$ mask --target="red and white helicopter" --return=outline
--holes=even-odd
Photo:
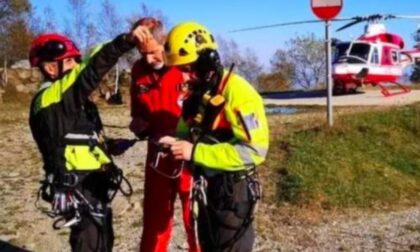
[[[365,33],[355,40],[348,42],[340,42],[335,45],[335,55],[333,63],[332,75],[334,82],[334,94],[354,92],[356,89],[364,84],[370,84],[381,87],[383,96],[388,96],[410,92],[409,88],[401,85],[398,81],[403,74],[404,67],[414,64],[420,64],[420,26],[417,32],[415,38],[419,44],[415,49],[404,50],[404,40],[398,35],[387,32],[385,26],[381,21],[389,19],[401,18],[420,19],[420,16],[408,16],[380,15],[378,14],[365,17],[354,17],[353,21],[341,27],[336,31],[340,31],[361,22],[367,22],[365,29]],[[400,89],[391,93],[386,84],[394,84]]]
[[[387,32],[383,21],[389,19],[415,19],[420,20],[420,16],[385,15],[375,14],[375,15],[333,19],[332,21],[351,21],[337,30],[340,31],[362,22],[367,22],[365,33],[358,38],[352,41],[334,43],[334,58],[332,68],[332,76],[334,83],[334,94],[342,94],[355,92],[357,88],[365,84],[369,84],[381,87],[383,96],[388,96],[410,92],[409,88],[401,85],[398,81],[403,74],[403,69],[408,66],[414,64],[420,65],[420,25],[418,28],[415,38],[418,44],[414,49],[404,50],[404,40],[398,35]],[[318,20],[308,20],[253,27],[231,31],[237,32],[270,28],[282,26],[321,22],[325,22]],[[401,90],[392,92],[387,88],[388,84],[393,84]]]

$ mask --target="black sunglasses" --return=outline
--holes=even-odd
[[[38,56],[44,61],[52,61],[58,58],[63,55],[67,52],[67,48],[66,44],[61,41],[52,40],[47,42],[40,48]]]

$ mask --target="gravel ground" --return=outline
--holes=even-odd
[[[51,227],[52,222],[34,207],[38,182],[42,177],[41,162],[28,128],[26,109],[5,109],[0,107],[0,161],[0,191],[0,251],[64,251],[70,251],[67,241],[69,230],[54,231]],[[280,223],[270,223],[270,228],[262,227],[263,223],[257,221],[256,226],[259,231],[254,251],[420,251],[420,206],[401,210],[383,212],[379,211],[372,212],[350,211],[346,214],[334,214],[330,212],[321,212],[317,222],[303,222],[286,214]],[[141,232],[141,221],[142,213],[141,206],[144,176],[143,169],[145,149],[145,143],[139,143],[115,160],[123,168],[134,187],[134,195],[126,199],[119,194],[113,202],[114,214],[114,226],[116,235],[115,251],[137,251]],[[129,114],[126,108],[106,109],[103,114],[109,137],[132,137],[124,126],[128,125]],[[187,247],[180,217],[179,204],[176,211],[173,235],[169,251],[186,251]],[[270,207],[263,202],[260,208],[260,214],[265,214]],[[272,238],[275,233],[276,240]]]

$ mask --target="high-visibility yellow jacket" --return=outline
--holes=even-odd
[[[33,136],[43,157],[45,172],[51,173],[100,169],[103,164],[110,163],[110,157],[100,148],[98,135],[103,128],[95,104],[89,101],[88,97],[99,85],[101,79],[112,67],[122,54],[134,47],[134,44],[127,40],[125,35],[121,35],[112,41],[98,47],[78,65],[60,79],[53,82],[45,82],[39,91],[34,97],[31,105],[29,122]]]
[[[226,135],[221,137],[222,142],[210,144],[202,142],[196,143],[193,150],[192,159],[193,163],[203,168],[222,171],[238,171],[253,167],[262,163],[265,159],[269,145],[269,131],[262,98],[254,88],[244,79],[236,74],[232,73],[227,81],[225,86],[221,93],[226,102],[223,109],[213,123],[212,128],[216,130],[225,128],[219,132],[226,132]],[[178,126],[178,136],[182,138],[186,138],[188,134],[188,125],[182,118]],[[216,134],[218,139],[221,134]],[[227,75],[225,70],[224,79]],[[227,127],[230,132],[226,131]]]

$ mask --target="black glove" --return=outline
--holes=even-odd
[[[123,154],[126,151],[135,144],[138,140],[136,139],[129,139],[118,138],[114,139],[107,139],[106,142],[107,149],[109,154],[116,156]]]

